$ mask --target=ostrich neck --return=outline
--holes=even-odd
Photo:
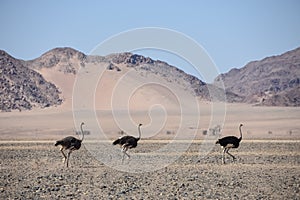
[[[139,127],[138,125],[138,135],[139,133],[138,139],[142,138],[141,137],[140,125]]]
[[[84,132],[82,127],[83,125],[82,123],[81,126],[82,137],[81,141],[83,141],[84,137]]]
[[[239,140],[243,139],[242,138],[242,134],[241,125],[239,128],[240,133],[240,137]]]

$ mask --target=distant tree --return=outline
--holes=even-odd
[[[167,130],[166,133],[168,135],[175,134],[174,131]]]
[[[83,131],[84,135],[90,135],[90,131],[86,130]],[[82,134],[81,131],[76,131],[76,133],[75,131],[76,135],[81,135]]]
[[[209,130],[211,134],[215,136],[215,135],[219,135],[221,131],[221,126],[219,125],[215,126],[214,128],[210,128]]]
[[[120,135],[125,135],[125,132],[122,130],[117,133]]]
[[[268,131],[268,134],[272,134],[272,131]]]

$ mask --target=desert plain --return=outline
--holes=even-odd
[[[133,124],[142,123],[142,137],[137,147],[129,151],[131,158],[121,162],[122,154],[119,147],[111,145],[112,141],[121,135],[120,124],[128,118],[126,114],[118,116],[120,122],[116,122],[116,116],[107,110],[95,110],[95,117],[101,129],[94,128],[91,120],[87,119],[83,130],[88,130],[89,134],[85,136],[82,147],[71,154],[69,169],[62,163],[63,157],[58,148],[54,146],[55,141],[69,135],[81,138],[74,133],[80,128],[71,109],[50,108],[19,112],[0,113],[0,130],[1,168],[0,199],[300,199],[300,114],[300,107],[260,107],[247,104],[225,104],[226,112],[215,112],[216,118],[224,124],[212,124],[211,109],[211,103],[200,102],[200,118],[189,113],[180,116],[177,111],[169,112],[159,130],[153,133],[150,124],[161,116],[161,112],[135,111],[130,113]],[[226,164],[222,164],[221,159],[222,148],[214,143],[217,138],[229,135],[239,136],[238,125],[243,122],[243,138],[239,148],[229,150],[238,159],[234,161],[226,155]],[[217,125],[223,126],[219,135],[212,135],[209,128]],[[126,133],[132,135],[138,135],[135,125],[126,127]],[[177,125],[183,122],[191,122],[195,117],[199,124]],[[204,129],[209,131],[204,136]],[[162,150],[167,146],[171,146],[166,150]]]

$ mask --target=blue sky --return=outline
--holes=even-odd
[[[137,1],[133,0],[123,1],[74,1],[70,0],[32,1],[0,0],[0,15],[1,27],[0,48],[6,51],[15,57],[27,60],[35,58],[54,47],[72,47],[87,54],[100,43],[106,39],[121,32],[136,28],[149,27],[158,27],[176,30],[192,38],[206,50],[221,72],[226,72],[234,67],[240,68],[250,61],[262,59],[267,56],[277,55],[300,46],[300,1],[294,0],[280,0],[210,1],[160,1],[156,0],[148,1]],[[185,66],[177,59],[173,59],[169,56],[148,53],[158,59],[162,59],[174,65],[179,65],[185,70]]]

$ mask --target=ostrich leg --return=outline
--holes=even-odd
[[[63,151],[64,148],[62,147],[60,150],[64,157],[64,161],[62,162],[66,163],[65,162],[67,158],[67,157]]]
[[[122,150],[123,154],[122,161],[123,164],[125,155],[129,158],[130,158],[130,156],[127,152],[128,148],[126,147],[125,146]]]
[[[229,149],[225,152],[228,154],[233,158],[233,161],[236,160],[235,156],[233,156],[233,155],[229,153]]]
[[[69,164],[69,158],[72,151],[71,149],[68,153],[67,160],[67,168]]]
[[[227,149],[228,148],[224,148],[222,155],[222,163],[225,164],[225,153]]]

